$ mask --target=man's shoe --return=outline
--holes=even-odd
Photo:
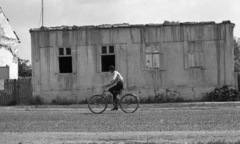
[[[115,107],[111,109],[111,111],[116,110],[118,110],[118,107]]]

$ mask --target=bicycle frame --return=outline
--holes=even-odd
[[[105,93],[110,91],[106,90],[105,88],[102,93],[99,95],[102,95],[106,100],[110,100],[111,103],[114,104],[113,100],[108,97]],[[138,101],[140,101],[138,96],[136,94],[132,93],[128,93],[124,94],[122,92],[119,94],[117,95],[120,96],[119,98],[121,99],[121,97],[122,97],[129,94],[134,95],[136,98],[137,96]]]
[[[113,104],[115,104],[113,100],[109,98],[106,94],[106,92],[110,92],[107,90],[105,88],[101,94],[105,99],[109,101]],[[117,95],[120,95],[121,98],[123,95],[121,92],[120,94]]]

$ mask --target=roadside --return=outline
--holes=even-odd
[[[240,107],[240,101],[234,101],[236,102],[231,101],[229,102],[197,102],[179,103],[162,103],[144,104],[140,104],[139,109],[146,110],[144,109],[149,109],[153,108],[154,109],[158,108],[165,109],[186,108],[214,108],[233,107]],[[0,111],[1,109],[16,110],[28,110],[32,109],[47,110],[72,110],[77,109],[88,110],[88,105],[86,104],[74,104],[72,105],[26,105],[8,106],[0,106]],[[108,107],[111,107],[111,105],[108,105]]]
[[[46,132],[24,133],[0,133],[0,140],[1,144],[14,144],[18,143],[25,144],[41,144],[45,143],[58,144],[70,144],[89,143],[93,143],[97,144],[101,143],[116,143],[114,144],[123,143],[133,144],[138,143],[156,143],[160,144],[165,143],[191,143],[204,142],[202,143],[212,142],[223,141],[223,136],[225,142],[236,142],[240,140],[239,135],[240,135],[240,131],[167,131],[163,132],[155,131],[149,132],[103,132],[97,133],[75,132]]]

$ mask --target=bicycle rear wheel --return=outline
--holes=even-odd
[[[139,105],[139,101],[137,97],[132,94],[127,94],[123,96],[120,101],[120,107],[122,110],[123,111],[126,113],[133,113],[138,109]]]
[[[107,107],[107,102],[105,98],[101,95],[95,95],[91,97],[88,102],[88,107],[91,112],[95,114],[100,114],[104,112]]]

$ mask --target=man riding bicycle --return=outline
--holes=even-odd
[[[115,67],[114,66],[110,66],[109,69],[110,73],[114,74],[113,75],[113,79],[110,82],[110,83],[103,86],[104,88],[112,86],[113,87],[109,88],[109,92],[113,95],[113,99],[114,105],[113,109],[110,110],[118,110],[117,101],[118,103],[119,98],[117,96],[118,92],[122,89],[123,89],[124,82],[123,78],[119,72],[115,70]]]

